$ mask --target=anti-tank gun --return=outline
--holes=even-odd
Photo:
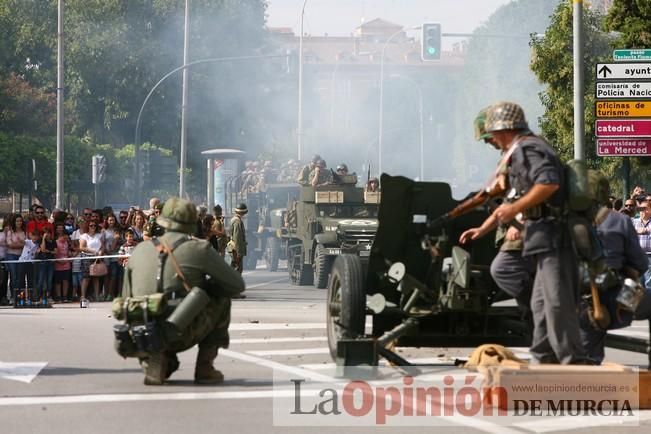
[[[496,302],[506,298],[490,277],[489,266],[497,251],[491,236],[473,242],[467,249],[456,244],[460,234],[468,228],[479,226],[488,215],[486,209],[476,208],[494,197],[483,191],[460,203],[452,198],[449,184],[416,182],[406,178],[383,175],[379,223],[368,263],[364,264],[352,255],[340,255],[335,262],[328,287],[328,337],[331,354],[339,365],[375,364],[379,354],[397,363],[408,364],[386,348],[391,343],[403,346],[436,347],[470,347],[489,342],[513,346],[528,346],[531,333],[516,306],[493,306]],[[371,315],[373,327],[370,335],[365,332],[365,315]]]

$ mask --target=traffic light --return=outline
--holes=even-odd
[[[438,23],[427,23],[422,25],[422,49],[421,54],[423,62],[424,61],[440,60],[441,56],[441,25]]]

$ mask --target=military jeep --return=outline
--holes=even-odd
[[[489,235],[466,246],[458,246],[459,235],[467,228],[479,226],[488,215],[486,210],[477,210],[451,221],[434,225],[438,217],[453,209],[458,203],[452,197],[449,184],[432,182],[416,182],[406,178],[381,175],[382,188],[378,227],[367,262],[357,255],[342,253],[335,261],[328,284],[327,331],[330,353],[340,366],[377,364],[379,355],[399,364],[410,364],[387,348],[393,344],[418,347],[471,347],[486,343],[497,343],[509,346],[529,346],[531,338],[531,328],[517,307],[508,303],[494,304],[508,298],[495,284],[489,273],[490,264],[496,253],[493,236]],[[368,334],[365,325],[367,315],[372,315],[372,328]]]
[[[329,276],[335,257],[342,254],[347,254],[355,257],[362,262],[366,262],[370,254],[371,244],[377,228],[377,220],[378,204],[366,201],[364,191],[353,183],[347,184],[342,183],[316,187],[306,186],[301,187],[300,197],[290,205],[288,213],[287,230],[284,236],[287,240],[287,251],[288,269],[291,283],[295,285],[313,285],[318,288],[326,288]]]

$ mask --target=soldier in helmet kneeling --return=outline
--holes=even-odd
[[[220,347],[225,348],[229,345],[228,329],[230,321],[231,298],[244,290],[244,283],[239,273],[230,267],[208,241],[190,237],[196,229],[197,213],[195,206],[189,201],[178,198],[168,199],[156,221],[165,231],[164,235],[139,243],[130,257],[125,272],[122,299],[127,305],[129,300],[140,299],[151,300],[157,295],[164,294],[166,313],[148,320],[161,336],[161,345],[146,345],[147,350],[143,353],[142,348],[130,354],[118,351],[123,357],[139,357],[145,373],[145,385],[162,385],[180,365],[176,354],[199,344],[199,348],[195,366],[194,379],[196,384],[217,384],[223,381],[223,374],[212,366]],[[133,326],[129,332],[137,343]]]

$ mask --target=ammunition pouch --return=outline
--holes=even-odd
[[[151,295],[131,297],[118,297],[113,300],[112,305],[112,313],[114,318],[120,321],[125,321],[129,323],[133,321],[143,321],[145,316],[145,312],[144,306],[146,306],[146,316],[149,318],[155,318],[163,315],[167,312],[168,306],[168,302],[164,293],[156,293]]]

